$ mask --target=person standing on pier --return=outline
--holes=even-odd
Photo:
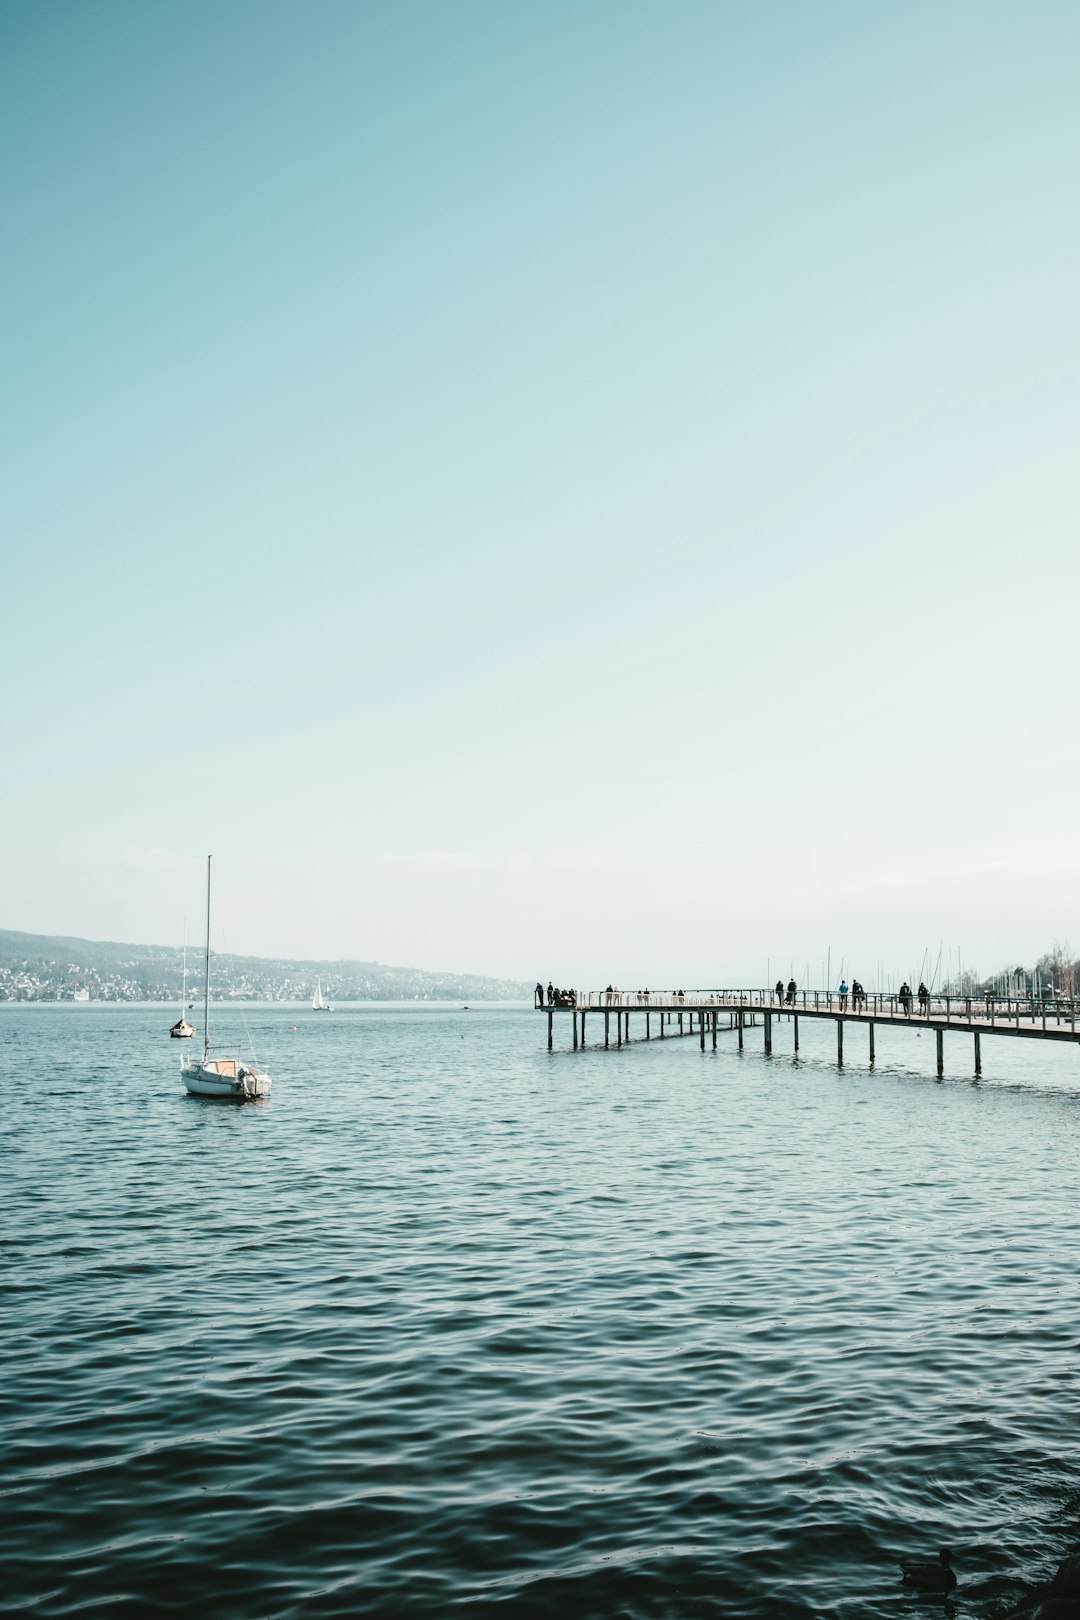
[[[534,994],[534,1005],[538,1008],[543,1008],[544,1002],[544,988],[542,982],[538,981],[535,987]]]
[[[920,1013],[925,1014],[928,1012],[929,997],[929,992],[924,982],[920,982],[917,993],[918,997]]]
[[[787,984],[787,1005],[795,1006],[796,990],[796,981],[792,977]]]
[[[849,989],[846,980],[842,979],[839,986],[839,999],[840,1011],[843,1012],[847,1010]]]
[[[906,980],[902,983],[898,996],[901,1008],[905,1016],[910,1016],[911,1008],[912,994],[909,985]]]
[[[551,981],[549,981],[547,987],[547,1003],[550,1007],[554,1005],[554,987]]]
[[[775,987],[775,996],[778,1004],[783,1004],[784,996],[784,986],[782,980],[778,980]]]

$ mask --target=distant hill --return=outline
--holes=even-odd
[[[182,965],[180,948],[95,941],[0,930],[0,1001],[106,1000],[111,1001],[178,1001],[182,992]],[[214,1000],[290,1001],[310,999],[318,980],[330,1001],[389,1000],[505,1000],[531,998],[532,985],[476,975],[434,972],[347,960],[316,961],[273,959],[211,953],[211,987]],[[202,957],[197,951],[188,950],[188,999],[196,999],[202,984]]]

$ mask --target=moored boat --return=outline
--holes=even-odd
[[[185,1054],[181,1061],[181,1072],[184,1085],[190,1094],[227,1100],[245,1101],[269,1096],[272,1078],[265,1069],[253,1062],[213,1057],[209,1036],[210,883],[211,859],[208,855],[207,865],[206,938],[204,984],[204,1048],[201,1060]]]
[[[171,1038],[180,1039],[188,1039],[193,1037],[195,1033],[195,1027],[185,1019],[186,994],[186,926],[183,950],[182,981],[182,993],[180,1007],[180,1018],[170,1029],[169,1033]]]

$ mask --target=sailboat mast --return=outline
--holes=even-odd
[[[208,1013],[210,945],[210,902],[211,858],[208,854],[207,863],[206,933],[204,988],[204,1060],[209,1052],[209,1036]]]

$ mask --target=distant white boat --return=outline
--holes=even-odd
[[[255,1063],[245,1063],[238,1060],[211,1057],[208,1014],[209,996],[210,923],[210,859],[208,855],[207,870],[207,918],[204,985],[204,1050],[201,1060],[185,1054],[181,1061],[181,1072],[184,1085],[190,1093],[206,1097],[241,1101],[268,1096],[271,1088],[271,1076]]]
[[[322,994],[321,987],[321,981],[318,981],[312,1001],[312,1009],[315,1011],[324,1011],[329,1012],[334,1011],[332,1007],[325,999]]]
[[[169,1029],[170,1037],[177,1039],[188,1039],[193,1037],[195,1033],[195,1027],[187,1021],[184,1015],[186,1000],[186,928],[183,950],[183,984],[179,1020]]]

